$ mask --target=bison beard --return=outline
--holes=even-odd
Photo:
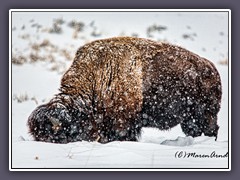
[[[37,107],[28,118],[29,131],[36,141],[41,141],[57,143],[65,143],[79,141],[97,141],[103,143],[119,140],[120,141],[136,141],[141,132],[141,127],[155,127],[161,130],[167,130],[175,126],[180,123],[183,131],[187,136],[197,137],[203,135],[217,137],[219,127],[217,124],[217,115],[220,109],[221,97],[221,82],[219,74],[213,64],[209,61],[183,48],[165,43],[156,42],[146,39],[125,37],[108,39],[95,41],[85,45],[78,50],[71,66],[64,75],[61,81],[60,93],[55,96],[49,103]]]

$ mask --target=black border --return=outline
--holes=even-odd
[[[13,168],[12,165],[12,115],[11,117],[11,135],[9,138],[11,141],[11,163],[11,169],[12,171],[17,170],[47,170],[45,171],[50,170],[56,171],[63,170],[69,171],[74,170],[79,170],[83,171],[90,170],[94,171],[95,170],[101,170],[106,171],[109,169],[114,170],[118,170],[122,171],[123,170],[127,170],[138,171],[142,169],[143,170],[151,171],[157,170],[161,171],[166,170],[186,170],[184,171],[191,170],[208,170],[212,169],[213,171],[220,170],[229,170],[230,166],[229,167],[230,159],[231,155],[228,158],[228,168]],[[230,52],[230,48],[229,44],[230,40],[229,33],[229,28],[231,17],[229,11],[226,11],[226,9],[215,11],[208,10],[204,11],[199,11],[196,9],[191,9],[190,11],[186,11],[179,9],[180,10],[168,11],[165,12],[200,12],[204,13],[209,12],[227,12],[228,14],[228,60],[229,58]],[[9,10],[9,16],[11,16],[11,23],[12,23],[12,13],[15,12],[25,12],[29,13],[34,12],[43,12],[43,13],[47,12],[51,12],[55,13],[59,12],[63,13],[72,12],[81,12],[81,11],[82,10],[76,10],[70,11],[63,9],[61,9],[65,11],[62,11],[58,9],[56,11],[52,11],[48,9],[43,10],[45,11],[40,11],[37,9],[33,9],[29,11],[26,11],[19,9],[21,11],[14,11],[14,9],[10,12]],[[138,9],[137,9],[133,11],[125,11],[123,10],[121,11],[117,9],[113,10],[99,11],[89,9],[91,10],[82,11],[82,12],[99,12],[99,13],[103,12],[107,12],[111,13],[120,12],[136,13],[139,12],[144,13],[151,12],[161,12],[161,10],[153,11],[149,10],[145,11]],[[229,143],[229,138],[230,130],[229,121],[231,121],[231,119],[229,119],[229,112],[230,108],[229,103],[230,100],[229,95],[229,84],[230,79],[229,78],[230,68],[228,65],[228,153],[231,154],[230,150]],[[11,36],[11,46],[12,44],[12,32],[9,32]],[[11,75],[12,73],[12,62],[11,64]],[[11,115],[12,113],[12,102],[11,104]],[[12,86],[12,77],[11,79],[11,88]],[[12,48],[11,50],[11,57],[12,55]],[[12,94],[12,88],[11,90],[11,96]],[[11,97],[11,102],[12,100],[12,95]],[[11,24],[11,28],[12,28],[12,24]]]
[[[67,0],[58,0],[57,5],[54,1],[44,0],[39,1],[25,0],[9,0],[7,1],[0,1],[0,22],[1,26],[0,31],[0,55],[0,117],[1,119],[0,134],[1,145],[0,150],[0,170],[1,178],[8,180],[32,180],[53,179],[63,180],[73,178],[77,179],[98,180],[120,180],[131,179],[143,180],[150,179],[157,180],[162,179],[173,180],[186,180],[190,179],[199,180],[207,179],[216,180],[226,180],[239,179],[240,175],[240,168],[239,164],[240,160],[240,145],[239,141],[240,133],[239,129],[240,125],[239,117],[240,117],[239,105],[240,97],[240,85],[238,77],[240,77],[240,73],[239,69],[240,65],[240,52],[238,47],[240,39],[240,25],[239,21],[240,13],[239,9],[240,5],[240,1],[219,0],[215,1],[203,0],[199,1],[185,0],[170,0],[166,1],[144,0],[119,1],[105,0],[91,0],[85,1]],[[163,9],[168,8],[172,9],[177,8],[207,8],[212,9],[216,8],[221,9],[232,9],[232,23],[231,27],[232,39],[231,43],[232,57],[231,86],[232,102],[231,100],[232,124],[232,161],[231,159],[232,168],[231,172],[148,172],[70,172],[9,172],[9,155],[9,138],[9,90],[8,86],[9,82],[9,62],[9,50],[8,45],[9,41],[8,36],[9,31],[8,26],[8,9],[21,8],[25,9],[30,8],[84,8],[150,8]]]

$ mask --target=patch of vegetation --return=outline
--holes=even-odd
[[[182,35],[183,39],[188,39],[194,41],[195,39],[194,38],[198,36],[196,35],[198,34],[194,33],[189,34],[191,33],[186,33]]]
[[[147,28],[147,32],[146,32],[148,37],[153,37],[153,33],[158,32],[159,33],[168,29],[167,28],[166,26],[159,25],[153,24],[155,25],[152,25]]]
[[[219,64],[224,65],[228,65],[228,59],[224,59],[220,61],[219,60]]]
[[[27,62],[27,58],[21,55],[17,56],[13,56],[12,59],[12,63],[17,65],[21,65]]]
[[[75,20],[73,20],[69,22],[68,25],[68,26],[72,28],[76,31],[79,32],[83,31],[85,24],[83,22],[79,22]]]

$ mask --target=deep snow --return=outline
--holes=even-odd
[[[124,12],[120,13],[100,12],[92,12],[78,13],[74,12],[54,13],[12,12],[12,56],[17,57],[22,56],[29,58],[29,53],[35,53],[41,56],[52,54],[55,60],[51,62],[44,60],[40,62],[25,62],[21,65],[12,64],[12,110],[10,122],[11,135],[10,140],[12,151],[10,155],[12,168],[134,168],[228,168],[228,157],[219,158],[201,157],[178,158],[178,153],[195,153],[199,155],[209,155],[213,153],[224,156],[228,151],[228,134],[229,130],[228,123],[228,66],[219,63],[228,58],[228,19],[227,12],[165,12],[161,13],[153,12]],[[80,142],[65,144],[55,144],[31,141],[26,124],[27,119],[31,112],[39,105],[51,99],[58,91],[62,74],[71,63],[60,52],[64,49],[73,57],[77,48],[87,42],[97,39],[122,35],[136,35],[156,40],[164,40],[184,47],[212,61],[216,66],[221,76],[223,89],[222,106],[218,116],[218,120],[220,128],[217,142],[213,138],[202,136],[197,138],[185,137],[179,125],[169,131],[161,131],[151,128],[144,128],[138,142],[113,142],[105,144],[94,142]],[[78,32],[76,40],[73,36],[75,31],[67,25],[71,20],[82,21],[85,25],[83,31]],[[60,18],[65,21],[62,25],[62,34],[50,33],[47,31],[52,27],[53,21]],[[43,42],[46,39],[58,49],[55,51],[48,50],[52,46],[41,47],[36,53],[32,48],[32,44]],[[161,32],[152,31],[149,35],[146,30],[153,25],[160,25],[167,28]],[[42,25],[37,29],[33,24]]]

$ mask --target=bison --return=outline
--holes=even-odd
[[[140,135],[142,127],[153,127],[163,130],[168,130],[180,123],[183,132],[188,136],[196,137],[203,135],[217,137],[219,127],[217,123],[217,115],[220,109],[222,90],[220,76],[213,63],[181,47],[162,42],[157,42],[143,38],[123,37],[116,37],[107,39],[97,40],[80,47],[77,51],[72,64],[62,77],[60,89],[60,93],[56,94],[48,103],[39,106],[32,112],[28,119],[29,131],[36,141],[40,141],[56,143],[65,143],[79,141],[97,141],[101,143],[105,143],[113,141],[136,141]]]

